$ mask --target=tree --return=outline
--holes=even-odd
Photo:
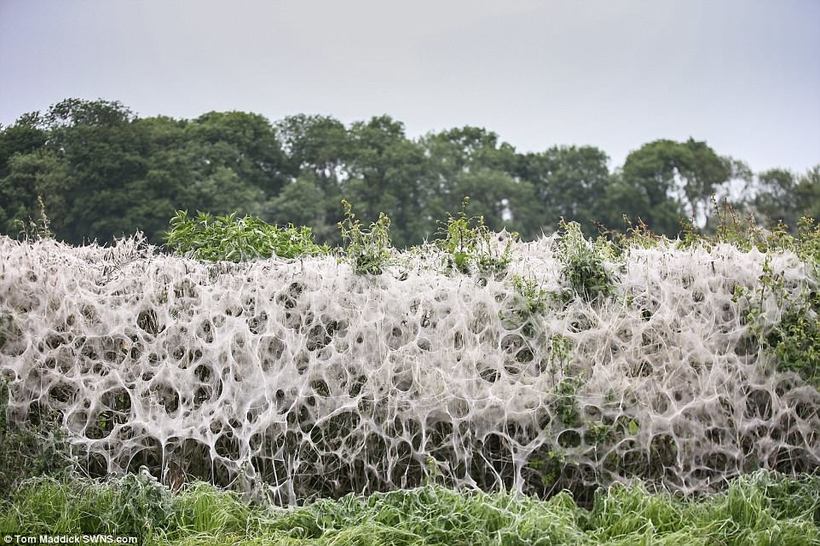
[[[55,155],[45,150],[38,150],[30,153],[13,155],[7,163],[7,175],[0,180],[0,232],[16,236],[23,227],[31,222],[41,221],[43,212],[40,208],[42,204],[48,217],[52,229],[61,229],[64,216],[64,204],[60,190],[65,184],[66,176],[64,168]]]
[[[278,223],[296,223],[302,215],[295,210],[296,206],[284,202],[284,196],[297,203],[305,203],[306,195],[296,194],[300,188],[319,198],[323,212],[315,210],[315,203],[309,207],[320,216],[312,226],[317,240],[337,245],[340,241],[336,225],[341,219],[342,184],[350,178],[351,143],[347,128],[338,120],[325,116],[309,116],[302,114],[285,118],[275,125],[284,150],[288,158],[288,172],[293,176],[305,180],[295,187],[291,184],[286,186],[281,195],[271,200],[266,208],[271,212],[271,218]],[[290,211],[294,216],[283,216],[284,211]]]
[[[350,143],[347,128],[339,121],[329,116],[309,116],[301,114],[285,118],[275,125],[284,150],[288,158],[289,173],[294,176],[310,171],[319,186],[326,190],[331,185],[337,186],[348,177],[347,166],[350,155]]]
[[[523,232],[527,236],[533,234],[537,226],[533,222],[533,191],[530,183],[516,179],[515,170],[518,158],[513,147],[506,143],[500,142],[496,134],[481,128],[467,126],[424,136],[420,141],[428,166],[421,182],[419,191],[426,203],[424,209],[432,224],[460,210],[464,197],[471,197],[470,214],[483,215],[488,226],[498,229],[505,227]]]
[[[796,222],[797,211],[796,192],[795,194],[796,181],[793,173],[784,169],[772,169],[759,174],[757,178],[757,192],[753,200],[754,211],[758,213],[759,220],[770,228],[782,223],[794,226]]]
[[[758,175],[754,195],[752,199],[752,208],[760,222],[769,227],[773,227],[782,223],[794,229],[801,217],[806,216],[814,218],[820,218],[820,164],[801,175],[796,175],[791,171],[783,169],[771,169]]]
[[[287,160],[274,128],[266,118],[260,115],[234,111],[232,112],[209,112],[192,121],[186,128],[191,140],[200,144],[198,150],[202,152],[202,159],[212,170],[209,176],[221,168],[229,168],[245,183],[258,188],[268,197],[277,195],[288,179],[286,172],[288,168]]]
[[[396,246],[401,247],[420,242],[434,231],[434,224],[425,216],[426,200],[421,185],[428,163],[423,150],[418,144],[406,138],[403,124],[387,116],[378,116],[366,122],[354,123],[350,129],[350,147],[349,178],[342,183],[342,191],[346,198],[355,204],[360,217],[367,222],[376,221],[382,211],[392,219],[391,238]]]
[[[470,204],[469,215],[483,216],[488,227],[495,231],[507,229],[529,237],[534,234],[536,227],[531,220],[536,217],[534,209],[536,201],[534,189],[529,182],[517,180],[507,173],[489,169],[479,169],[474,171],[463,172],[455,176],[452,195],[470,196]],[[458,210],[452,204],[450,210]]]
[[[285,186],[281,192],[267,204],[266,213],[277,225],[293,224],[297,226],[311,226],[316,240],[329,241],[338,239],[337,228],[335,224],[327,224],[328,211],[337,205],[328,201],[327,197],[312,175],[306,174]]]
[[[615,210],[621,210],[634,220],[639,217],[651,228],[661,233],[672,236],[678,233],[682,218],[687,217],[704,226],[708,220],[709,206],[712,195],[730,180],[732,173],[730,162],[720,157],[704,142],[690,139],[683,143],[667,140],[659,140],[648,143],[628,155],[621,173],[608,192]]]
[[[604,196],[610,181],[607,155],[599,149],[589,146],[577,147],[573,146],[565,147],[551,147],[542,153],[521,155],[517,171],[521,178],[532,183],[539,204],[536,222],[539,227],[549,231],[556,231],[561,219],[572,220],[580,224],[588,236],[597,232],[597,225],[606,207]]]
[[[144,153],[145,141],[144,134],[134,129],[132,112],[119,104],[103,101],[88,101],[70,100],[59,103],[50,109],[46,116],[50,129],[49,139],[46,148],[55,153],[63,165],[66,175],[62,188],[65,206],[59,233],[68,241],[78,243],[93,237],[104,241],[133,232],[133,227],[123,221],[129,208],[140,196],[127,194],[127,189],[131,182],[145,176],[147,164]]]
[[[622,214],[645,221],[655,231],[674,236],[687,215],[708,231],[711,196],[722,194],[769,225],[781,220],[793,225],[801,215],[818,216],[820,204],[820,166],[800,175],[782,169],[766,171],[755,178],[743,162],[717,155],[704,141],[656,140],[630,153],[621,169],[610,172],[605,152],[590,146],[552,147],[540,153],[521,154],[486,128],[464,126],[409,139],[401,122],[385,115],[347,125],[329,116],[295,115],[272,124],[261,115],[239,112],[210,112],[191,120],[156,117],[141,118],[117,101],[65,99],[42,113],[27,113],[9,127],[0,127],[0,231],[16,235],[20,223],[38,219],[45,209],[57,238],[76,243],[94,238],[103,241],[141,229],[152,242],[160,242],[175,210],[261,215],[267,221],[310,225],[321,242],[340,243],[336,225],[342,218],[341,198],[352,200],[363,222],[375,221],[381,211],[392,217],[391,236],[398,247],[418,243],[434,235],[448,214],[457,214],[465,196],[471,197],[470,215],[481,215],[492,229],[510,228],[528,239],[556,228],[561,218],[578,222],[591,236],[600,222],[611,228],[623,228]]]
[[[42,148],[46,141],[47,133],[39,127],[40,123],[39,115],[35,113],[22,116],[12,125],[4,128],[0,126],[0,179],[7,175],[9,162],[14,155],[30,153]]]
[[[796,200],[799,216],[804,216],[820,220],[820,163],[809,170],[801,176],[795,188]]]

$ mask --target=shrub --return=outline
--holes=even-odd
[[[8,496],[26,479],[34,476],[51,475],[63,475],[71,466],[71,461],[68,455],[68,446],[59,421],[59,415],[53,412],[31,413],[28,422],[20,424],[9,422],[9,389],[6,383],[0,381],[0,500]]]
[[[528,336],[534,335],[533,318],[545,313],[555,297],[555,295],[541,287],[536,279],[529,277],[523,277],[515,274],[512,278],[513,295],[510,307],[499,312],[499,316],[506,328],[511,329],[523,326],[523,333]]]
[[[338,224],[342,239],[346,243],[345,254],[357,274],[371,274],[376,275],[381,274],[391,256],[391,247],[389,231],[390,225],[390,219],[386,214],[380,213],[377,221],[371,224],[369,231],[363,230],[360,222],[352,212],[352,205],[346,200],[342,200],[344,212],[344,219]]]
[[[708,243],[728,243],[746,251],[756,247],[763,252],[772,249],[770,243],[776,241],[771,238],[772,233],[778,237],[787,233],[782,224],[773,232],[768,232],[763,228],[757,225],[752,215],[745,216],[741,214],[728,203],[719,204],[713,201],[713,207],[717,220],[714,235],[700,237]]]
[[[555,387],[555,397],[552,402],[552,408],[562,423],[570,427],[580,426],[581,422],[581,417],[580,410],[577,399],[577,391],[582,385],[582,381],[578,378],[572,378],[568,377],[561,380]]]
[[[735,295],[741,306],[743,320],[748,326],[753,341],[773,358],[778,370],[795,372],[808,382],[820,388],[820,291],[816,288],[803,288],[798,294],[790,294],[785,288],[782,277],[773,270],[769,258],[764,263],[764,272],[759,281],[759,287],[756,291],[740,288],[736,289]],[[778,322],[772,325],[767,325],[764,319],[764,304],[768,297],[776,298],[777,306],[783,310]]]
[[[32,218],[30,217],[26,220],[16,219],[11,222],[18,230],[18,238],[30,241],[46,239],[51,239],[54,235],[51,229],[50,222],[46,212],[42,196],[37,194],[38,214],[38,218]]]
[[[191,219],[186,211],[179,211],[170,221],[171,228],[166,235],[166,245],[175,252],[208,261],[228,261],[237,262],[261,258],[277,257],[290,259],[306,255],[316,255],[329,253],[329,249],[314,242],[310,227],[296,227],[292,225],[282,228],[268,224],[259,218],[248,216],[238,218],[235,213],[222,216],[215,216],[201,212]]]
[[[525,318],[545,312],[551,300],[551,294],[546,290],[540,287],[537,281],[532,278],[527,278],[517,275],[513,277],[513,284],[516,295],[520,303],[519,313]]]
[[[482,216],[467,217],[466,210],[469,205],[469,199],[465,197],[460,213],[455,217],[450,215],[442,233],[443,238],[436,240],[436,245],[447,254],[447,269],[454,269],[467,275],[474,267],[481,273],[490,274],[501,273],[506,270],[511,260],[512,244],[518,237],[518,233],[513,233],[502,250],[495,240],[495,236],[485,224]]]
[[[820,266],[820,226],[813,217],[801,217],[795,227],[794,234],[790,233],[789,227],[782,223],[769,230],[758,225],[752,215],[742,215],[729,204],[713,202],[716,219],[714,233],[710,235],[702,234],[689,222],[683,224],[683,237],[678,243],[678,248],[688,248],[698,244],[710,246],[717,244],[730,244],[744,251],[749,251],[755,248],[761,252],[791,251],[798,255],[803,261]],[[641,244],[641,241],[663,240],[651,234],[642,223],[636,230],[629,229],[630,237],[621,239],[629,244]]]
[[[558,257],[562,265],[562,276],[569,285],[572,291],[580,296],[586,301],[596,301],[610,296],[614,291],[614,282],[612,274],[608,271],[605,265],[606,252],[602,246],[594,244],[584,238],[580,225],[574,222],[566,223],[562,222]]]
[[[782,226],[772,232],[764,233],[736,220],[722,221],[717,236],[743,248],[757,247],[763,251],[791,251],[810,267],[809,275],[813,278],[813,283],[791,291],[787,290],[782,275],[773,269],[770,256],[766,257],[763,266],[763,273],[758,280],[758,287],[754,290],[738,287],[735,291],[735,299],[740,305],[742,321],[748,325],[752,341],[773,359],[778,370],[795,372],[808,382],[820,388],[820,308],[820,292],[817,285],[820,281],[820,227],[814,219],[803,217],[799,223],[794,237]],[[783,310],[776,324],[766,324],[764,306],[768,298],[774,298],[778,308]]]
[[[770,356],[778,370],[795,372],[808,382],[820,387],[820,294],[817,285],[820,281],[820,227],[814,218],[804,217],[799,220],[793,235],[783,223],[769,231],[757,225],[752,215],[743,216],[730,205],[713,202],[716,219],[713,235],[705,235],[698,232],[690,222],[683,225],[683,238],[677,244],[677,248],[688,248],[698,245],[730,244],[743,251],[757,250],[767,254],[757,288],[753,290],[742,287],[735,288],[735,300],[740,306],[741,320],[749,326],[750,341]],[[771,253],[792,252],[809,267],[809,276],[814,279],[797,291],[786,290],[783,277],[772,269]],[[640,221],[636,226],[628,228],[626,236],[618,237],[618,244],[624,250],[634,247],[650,248],[669,241],[653,233]],[[763,307],[768,298],[774,298],[776,307],[783,310],[776,324],[767,324]]]
[[[566,373],[571,357],[573,348],[573,344],[571,339],[559,334],[555,334],[549,340],[549,363],[553,372],[560,370],[562,374]]]

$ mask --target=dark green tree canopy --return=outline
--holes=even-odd
[[[176,209],[221,214],[257,215],[268,222],[311,226],[319,242],[340,243],[337,224],[342,218],[342,198],[351,201],[363,223],[373,222],[382,211],[392,219],[391,236],[397,247],[415,244],[433,236],[441,228],[440,221],[460,210],[465,195],[471,197],[469,214],[483,216],[488,228],[516,230],[525,239],[557,230],[561,220],[578,222],[588,236],[602,229],[623,229],[623,215],[673,237],[687,218],[708,230],[712,196],[732,196],[736,208],[754,214],[765,225],[794,224],[801,215],[817,217],[820,210],[820,166],[803,174],[777,169],[754,175],[743,162],[721,156],[704,141],[651,141],[629,154],[623,166],[611,171],[605,151],[591,146],[553,146],[540,152],[520,153],[489,129],[464,126],[409,139],[403,123],[385,115],[347,125],[329,116],[296,114],[274,123],[257,114],[241,112],[210,112],[190,120],[165,117],[139,117],[118,101],[67,99],[42,112],[25,114],[9,127],[0,127],[0,231],[16,237],[24,225],[47,215],[56,237],[74,243],[94,239],[104,242],[141,229],[151,241],[160,242]],[[743,182],[742,192],[729,192],[730,184]]]

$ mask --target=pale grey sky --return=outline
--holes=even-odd
[[[705,139],[720,153],[746,160],[756,170],[779,166],[801,170],[820,163],[820,0],[599,0],[535,1],[417,0],[402,3],[379,0],[276,1],[130,0],[0,0],[0,123],[8,124],[23,112],[42,109],[65,97],[118,99],[142,115],[164,114],[191,118],[210,110],[243,110],[261,113],[273,120],[295,113],[326,113],[347,122],[385,113],[405,122],[409,135],[469,124],[487,127],[521,150],[538,151],[555,144],[593,144],[607,151],[616,167],[630,150],[657,138]]]

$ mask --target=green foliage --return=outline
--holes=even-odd
[[[0,502],[14,491],[22,481],[33,476],[52,475],[57,476],[65,474],[71,465],[66,441],[57,413],[36,411],[36,413],[30,414],[27,422],[18,424],[9,422],[9,386],[0,380]]]
[[[513,234],[501,251],[494,242],[494,235],[486,225],[482,216],[468,217],[466,211],[470,202],[469,198],[465,198],[462,204],[462,209],[456,217],[450,215],[442,234],[443,238],[437,240],[436,244],[447,254],[447,267],[465,274],[469,273],[474,269],[483,274],[494,274],[504,272],[511,261],[512,243],[518,234]]]
[[[650,493],[642,484],[616,485],[597,493],[591,510],[578,507],[566,491],[544,501],[503,492],[456,491],[435,485],[372,495],[366,498],[348,496],[284,510],[242,503],[231,493],[217,491],[205,484],[193,484],[174,496],[147,476],[128,476],[107,482],[76,479],[59,481],[47,478],[30,481],[14,495],[13,504],[0,507],[0,532],[32,535],[93,533],[140,536],[144,544],[309,544],[325,545],[374,544],[416,545],[427,544],[579,544],[768,544],[803,545],[820,544],[820,478],[806,475],[798,479],[760,472],[733,480],[725,492],[698,499],[685,499],[665,493]],[[545,468],[560,463],[560,454],[549,455]]]
[[[760,173],[757,177],[757,186],[755,195],[748,199],[747,208],[757,222],[771,229],[783,224],[793,227],[797,225],[801,217],[820,218],[820,166],[816,166],[802,175],[798,175],[790,171],[781,169],[773,169]]]
[[[29,534],[82,532],[89,534],[114,534],[140,537],[144,540],[150,540],[158,530],[167,528],[175,514],[174,500],[169,490],[147,474],[128,474],[107,486],[92,480],[72,478],[58,479],[51,477],[37,478],[25,483],[13,496],[18,514],[8,513],[0,518],[0,531],[10,531],[23,528]]]
[[[597,224],[603,221],[606,205],[602,197],[611,181],[607,154],[597,148],[589,146],[554,146],[541,153],[529,153],[520,155],[518,171],[520,178],[533,183],[537,206],[533,213],[538,225],[549,231],[554,231],[558,228],[561,218],[570,218],[580,224],[584,232],[589,235],[596,233]]]
[[[580,378],[565,377],[555,387],[554,398],[551,404],[553,409],[563,424],[570,427],[580,426],[581,422],[581,417],[579,405],[577,399],[577,391],[583,384]]]
[[[795,371],[808,382],[813,384],[820,388],[820,298],[816,295],[810,303],[792,307],[782,315],[780,322],[764,338],[764,347],[772,352],[777,359],[778,369],[783,370]]]
[[[559,241],[559,248],[558,257],[562,265],[562,276],[574,293],[580,296],[586,301],[600,301],[614,293],[614,280],[612,274],[606,269],[605,262],[607,255],[600,246],[595,245],[585,239],[579,225],[573,222],[561,224],[561,237]]]
[[[566,460],[564,453],[559,450],[548,450],[545,455],[531,457],[527,465],[533,470],[537,472],[538,477],[542,487],[549,488],[553,487],[559,480],[562,470],[565,466]]]
[[[328,253],[329,249],[314,242],[310,228],[290,226],[283,228],[267,224],[259,218],[251,217],[237,218],[236,214],[216,216],[201,212],[194,218],[189,217],[187,211],[179,211],[170,221],[171,228],[166,235],[166,245],[177,253],[208,261],[230,261],[237,262],[261,258],[277,257],[290,259],[308,255],[316,255]]]
[[[608,189],[607,201],[612,211],[618,215],[626,214],[633,218],[640,218],[656,232],[672,237],[676,235],[682,217],[708,221],[708,203],[713,194],[728,183],[733,173],[730,162],[719,157],[706,143],[690,139],[685,142],[666,140],[653,141],[630,153],[625,161],[621,175],[615,179]]]
[[[626,226],[625,233],[615,232],[613,238],[618,247],[622,252],[632,247],[643,248],[654,248],[668,240],[665,236],[657,234],[651,231],[644,221],[639,218],[634,225],[628,217],[624,214],[623,219]],[[691,224],[687,223],[687,227],[686,233],[689,233],[688,228]]]
[[[536,278],[513,275],[512,280],[513,293],[509,307],[499,311],[499,318],[508,330],[520,328],[523,335],[530,338],[537,336],[538,317],[544,314],[553,303],[558,299],[556,295],[542,288]]]
[[[729,244],[747,252],[754,249],[767,254],[763,266],[763,272],[755,289],[737,286],[735,290],[735,301],[739,304],[742,320],[749,328],[751,342],[762,349],[775,363],[778,370],[796,372],[808,382],[820,386],[820,296],[816,285],[820,280],[820,226],[814,218],[803,217],[799,220],[794,233],[781,224],[770,230],[759,226],[752,215],[743,215],[730,204],[713,201],[714,233],[705,235],[698,232],[690,224],[684,226],[682,239],[676,243],[679,248],[688,248],[698,245],[710,247],[720,244]],[[773,269],[771,255],[780,252],[791,252],[807,265],[812,280],[797,290],[787,290],[783,277]],[[615,237],[622,252],[632,247],[650,248],[673,242],[650,231],[642,221],[629,228],[626,235]],[[774,298],[776,307],[782,311],[777,323],[769,325],[765,319],[764,307],[768,298]]]
[[[555,295],[542,288],[536,279],[529,277],[523,277],[519,275],[513,275],[512,282],[514,293],[511,308],[500,312],[500,318],[508,329],[512,329],[523,326],[522,332],[529,337],[535,334],[532,318],[544,314],[555,299]]]
[[[578,391],[583,385],[583,377],[569,375],[570,371],[569,367],[573,346],[571,339],[562,335],[553,335],[549,340],[549,364],[551,372],[561,376],[560,381],[554,386],[553,397],[550,404],[553,411],[563,425],[574,427],[581,425],[582,419],[580,408],[577,398]]]
[[[767,257],[763,267],[764,271],[759,280],[759,287],[753,291],[739,287],[735,291],[736,300],[741,303],[743,321],[748,325],[752,340],[774,360],[778,370],[796,372],[806,381],[820,388],[820,292],[815,288],[804,288],[795,295],[786,290],[784,280],[772,267],[770,259]],[[783,310],[777,323],[768,326],[764,319],[764,303],[769,296],[775,298],[778,307]]]
[[[587,424],[587,431],[585,435],[588,441],[595,445],[599,445],[604,444],[612,440],[615,436],[615,432],[616,432],[612,426],[602,422],[593,422]]]
[[[346,243],[345,254],[356,274],[368,274],[377,275],[381,274],[391,257],[390,228],[390,218],[381,212],[376,222],[372,223],[369,230],[363,230],[360,222],[353,213],[351,204],[346,200],[342,200],[344,212],[344,219],[338,224],[341,234],[342,240]]]
[[[517,276],[513,276],[513,284],[516,294],[521,301],[520,312],[523,318],[542,313],[546,310],[551,300],[551,294],[540,286],[536,279]]]
[[[572,342],[568,337],[561,335],[553,335],[549,340],[550,364],[554,370],[560,369],[563,373],[565,371],[570,359],[573,346]]]
[[[0,313],[0,351],[4,348],[9,338],[14,337],[15,327],[15,323],[12,314],[5,312]]]
[[[782,241],[787,234],[781,225],[776,227],[774,232],[769,232],[758,225],[751,215],[743,215],[733,207],[726,203],[719,205],[715,202],[717,225],[713,236],[700,238],[707,243],[728,243],[746,251],[756,248],[764,252],[779,249],[777,242]]]
[[[688,248],[698,244],[709,246],[720,244],[730,244],[744,251],[756,249],[763,253],[789,251],[795,253],[805,262],[811,264],[820,264],[820,226],[815,218],[805,216],[800,218],[792,228],[781,223],[772,226],[768,229],[759,225],[752,214],[743,214],[730,203],[724,201],[719,203],[714,199],[712,217],[714,222],[709,226],[714,233],[708,234],[699,233],[691,224],[685,224],[683,231],[684,236],[677,246],[683,248]],[[656,237],[646,230],[649,237]]]
[[[814,264],[816,271],[820,266],[820,224],[817,219],[805,216],[798,221],[797,228],[797,234],[795,240],[795,251],[801,259],[810,264]]]
[[[820,280],[820,227],[814,218],[804,217],[799,220],[794,233],[781,224],[770,230],[759,226],[752,215],[743,215],[728,203],[717,204],[716,200],[713,204],[714,233],[710,235],[699,234],[691,225],[684,226],[682,239],[676,243],[679,248],[688,248],[698,245],[712,246],[720,244],[730,244],[744,251],[756,250],[767,254],[763,266],[763,273],[758,280],[758,286],[754,289],[739,286],[735,288],[735,301],[739,304],[742,320],[749,328],[750,340],[770,356],[779,371],[795,371],[808,382],[820,386],[820,296],[816,285]],[[787,290],[783,277],[773,269],[771,255],[778,252],[792,252],[807,265],[812,281],[796,290]],[[636,226],[628,228],[626,235],[617,237],[617,244],[624,252],[632,247],[649,248],[672,242],[651,232],[644,223],[640,222]],[[776,307],[782,311],[777,323],[768,325],[764,315],[764,306],[768,298],[774,298]]]
[[[795,254],[809,267],[815,283],[820,281],[820,229],[815,220],[807,217],[801,218],[794,236],[782,225],[770,232],[758,227],[750,217],[742,218],[730,207],[724,207],[718,214],[719,222],[714,236],[701,238],[699,242],[706,244],[729,243],[743,250],[755,249],[768,253],[763,265],[763,272],[755,289],[735,287],[735,300],[739,303],[743,322],[748,325],[751,339],[759,347],[772,358],[779,370],[796,372],[808,382],[820,386],[820,293],[814,285],[803,286],[796,290],[788,290],[782,275],[774,270],[770,253],[787,251]],[[776,306],[782,311],[777,324],[767,324],[764,315],[764,305],[768,298],[774,298]]]
[[[51,229],[48,217],[46,213],[42,197],[38,194],[37,199],[39,213],[36,219],[29,218],[26,220],[17,219],[13,220],[13,224],[18,227],[19,231],[18,236],[26,240],[40,240],[53,238],[53,233]]]
[[[329,218],[328,205],[329,199],[316,180],[310,177],[301,177],[293,182],[286,185],[279,194],[268,202],[265,207],[265,214],[268,214],[275,223],[283,225],[289,223],[301,226],[310,226],[317,240],[338,243],[337,220]]]
[[[560,217],[577,221],[589,237],[599,228],[620,229],[622,214],[641,219],[656,232],[672,237],[678,234],[681,218],[688,217],[708,232],[713,222],[707,206],[710,195],[726,193],[730,180],[745,179],[747,188],[734,203],[770,229],[781,221],[793,226],[801,215],[818,218],[820,204],[820,165],[801,175],[781,170],[762,172],[755,178],[742,162],[722,157],[704,142],[660,140],[648,143],[628,156],[622,168],[610,171],[606,154],[596,147],[555,146],[541,153],[520,153],[489,129],[469,126],[444,130],[415,139],[407,138],[403,123],[385,115],[346,125],[332,117],[295,115],[273,124],[261,115],[242,112],[209,112],[193,119],[174,119],[162,116],[141,118],[117,101],[65,99],[41,113],[26,114],[9,127],[0,127],[0,231],[16,237],[18,222],[38,217],[37,195],[43,196],[56,239],[74,243],[96,239],[102,242],[140,230],[153,244],[160,241],[175,210],[199,210],[215,215],[231,213],[258,216],[270,223],[308,225],[321,243],[340,244],[335,225],[344,219],[337,205],[343,195],[356,204],[361,216],[375,219],[381,211],[392,219],[391,239],[399,249],[424,242],[436,233],[436,220],[457,208],[466,194],[472,196],[472,210],[491,231],[516,230],[527,240],[558,229]]]

